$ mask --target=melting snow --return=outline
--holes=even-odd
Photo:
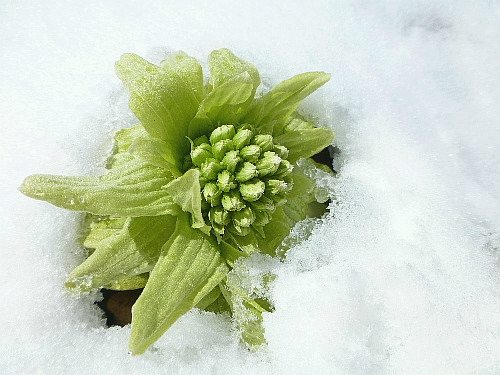
[[[3,2],[0,6],[0,116],[2,127],[0,154],[1,233],[0,373],[5,374],[383,374],[500,374],[500,150],[500,49],[500,7],[496,2],[366,1],[202,1],[88,2]],[[336,131],[338,179],[323,181],[334,197],[331,214],[315,225],[312,236],[294,246],[285,262],[277,267],[278,276],[270,292],[277,311],[264,317],[269,348],[253,354],[242,349],[226,318],[194,311],[185,316],[145,355],[133,358],[127,354],[128,327],[106,329],[99,309],[92,304],[98,294],[76,299],[63,290],[64,277],[85,256],[77,241],[81,216],[24,197],[15,190],[25,176],[34,173],[81,174],[100,171],[110,149],[112,131],[133,123],[121,86],[113,71],[113,64],[123,52],[135,52],[157,60],[169,51],[181,49],[203,61],[211,50],[226,46],[257,65],[267,86],[302,71],[323,70],[333,74],[330,83],[306,102],[305,110]]]

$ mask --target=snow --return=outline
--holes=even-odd
[[[202,1],[182,2],[154,1],[17,2],[6,0],[0,6],[0,117],[2,128],[0,143],[0,205],[1,290],[0,319],[0,373],[5,374],[424,374],[500,374],[500,152],[500,44],[500,5],[493,1],[313,1]],[[134,52],[157,60],[167,51],[181,49],[203,61],[211,50],[226,46],[258,66],[267,85],[303,71],[322,70],[332,73],[332,81],[306,102],[304,108],[337,131],[339,178],[323,181],[335,198],[331,214],[316,225],[312,236],[290,250],[286,262],[277,267],[278,277],[271,292],[277,311],[264,317],[269,348],[253,354],[242,349],[226,318],[193,311],[185,316],[146,354],[135,358],[127,354],[128,327],[106,329],[99,310],[92,303],[98,295],[77,299],[63,291],[64,276],[84,257],[77,240],[81,216],[24,197],[16,189],[25,176],[34,173],[81,174],[99,171],[110,148],[112,131],[132,123],[122,88],[114,73],[114,63],[123,52]]]

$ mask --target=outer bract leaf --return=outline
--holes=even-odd
[[[186,138],[188,124],[196,113],[199,105],[203,80],[200,73],[201,68],[197,62],[183,53],[179,53],[166,61],[162,68],[154,65],[134,54],[124,54],[116,64],[116,70],[119,76],[130,91],[130,108],[150,135],[163,140],[175,151],[176,159],[180,161],[189,150],[189,144]]]
[[[201,301],[203,297],[212,291],[225,276],[229,270],[219,253],[214,239],[191,227],[187,215],[180,215],[177,223],[176,230],[169,241],[163,247],[161,255],[155,267],[151,273],[147,285],[132,309],[132,328],[129,346],[133,354],[141,354],[164,333],[177,319]]]
[[[174,231],[176,218],[172,216],[158,216],[154,217],[128,218],[122,229],[112,236],[100,242],[93,253],[81,264],[72,271],[68,278],[67,287],[85,291],[103,287],[120,279],[148,272],[153,268],[160,254],[162,246],[170,237]]]
[[[221,294],[220,288],[217,285],[216,287],[202,298],[195,307],[202,310],[206,309],[206,308],[212,304],[218,299]]]
[[[241,334],[241,339],[249,348],[254,349],[262,345],[266,344],[264,333],[263,320],[263,312],[267,311],[240,286],[241,282],[228,277],[227,283],[222,290],[227,301],[230,306],[234,320]]]
[[[145,162],[152,165],[169,170],[176,177],[181,175],[181,165],[180,160],[178,160],[172,148],[165,142],[157,138],[154,138],[147,135],[146,136],[137,138],[131,146],[130,151],[132,154]]]
[[[229,243],[225,241],[221,241],[219,244],[219,250],[221,254],[221,255],[232,268],[235,262],[235,261],[242,257],[247,257],[249,254],[245,252],[245,251],[241,249],[245,247],[243,246],[239,246],[239,249],[233,246]]]
[[[211,76],[210,78],[212,86],[216,88],[227,82],[236,76],[244,72],[248,72],[253,82],[253,90],[252,99],[257,88],[260,84],[260,76],[258,71],[255,66],[239,58],[227,49],[220,49],[218,50],[214,50],[209,56],[208,62],[210,69]]]
[[[286,147],[289,151],[288,161],[294,163],[301,158],[307,158],[313,156],[332,143],[334,137],[333,133],[330,129],[314,127],[316,128],[293,130],[286,131],[281,135],[275,137],[276,142],[281,145]]]
[[[95,249],[100,242],[118,233],[123,227],[127,218],[112,218],[96,216],[91,214],[86,214],[85,224],[87,229],[87,233],[83,242],[83,245],[87,248]]]
[[[275,135],[281,134],[287,118],[295,111],[302,100],[327,82],[330,78],[329,74],[322,72],[309,72],[297,75],[280,83],[267,93],[257,100],[256,100],[243,120],[261,127],[264,130]]]
[[[252,100],[254,91],[254,82],[251,75],[246,70],[222,83],[210,92],[201,103],[199,109],[189,125],[189,137],[193,139],[199,136],[207,134],[220,124],[231,124],[238,123],[245,114]]]
[[[205,307],[204,310],[216,313],[231,313],[231,309],[225,298],[223,294],[221,293],[217,299],[211,304]],[[219,291],[220,289],[220,284],[219,286]]]
[[[144,288],[147,283],[149,275],[148,273],[141,274],[129,277],[125,277],[117,280],[104,287],[107,289],[114,290],[134,290]]]
[[[171,181],[172,177],[168,171],[149,165],[137,160],[133,160],[118,167],[114,168],[104,175],[95,177],[75,177],[44,175],[33,175],[26,178],[20,188],[21,192],[32,198],[46,201],[56,206],[72,210],[88,212],[98,215],[123,216],[153,216],[178,213],[178,209],[167,191],[161,188]]]
[[[147,133],[143,127],[139,124],[138,124],[128,128],[121,129],[115,132],[114,139],[114,144],[113,151],[112,155],[108,159],[106,165],[107,168],[110,169],[131,161],[134,157],[128,151],[135,139],[146,136]]]
[[[196,59],[187,55],[186,53],[179,51],[167,57],[161,64],[162,68],[169,73],[178,75],[181,80],[183,80],[185,85],[191,89],[199,104],[203,98],[204,94],[204,81],[202,68]]]
[[[183,211],[191,214],[193,228],[197,228],[209,235],[210,227],[205,224],[201,209],[201,190],[199,180],[199,169],[191,169],[178,178],[170,182],[164,189],[168,192],[172,199]]]

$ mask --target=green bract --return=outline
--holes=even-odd
[[[260,79],[257,69],[225,49],[212,51],[209,58],[210,79],[205,83],[200,63],[182,52],[175,53],[157,66],[133,54],[124,54],[115,66],[118,74],[130,92],[130,107],[141,124],[118,131],[115,136],[115,149],[107,164],[108,173],[95,177],[73,177],[34,175],[26,178],[20,189],[27,196],[49,202],[57,206],[88,213],[89,230],[83,245],[91,250],[87,259],[72,271],[66,284],[68,288],[79,291],[106,288],[119,290],[145,288],[133,307],[130,349],[134,354],[145,352],[179,317],[194,307],[211,311],[232,313],[241,331],[243,340],[250,346],[264,344],[262,313],[270,310],[269,302],[250,293],[233,281],[228,284],[227,276],[236,261],[257,251],[274,256],[276,249],[298,221],[323,213],[326,206],[316,203],[314,182],[294,166],[299,159],[310,157],[332,143],[333,134],[329,129],[321,128],[297,114],[299,102],[329,80],[329,75],[322,72],[304,73],[284,81],[266,93],[255,98]]]

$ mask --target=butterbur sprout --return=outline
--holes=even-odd
[[[322,72],[303,73],[282,82],[263,95],[254,96],[261,80],[257,69],[225,49],[212,51],[209,57],[210,79],[205,82],[201,66],[197,60],[182,52],[172,54],[159,65],[154,65],[134,54],[124,54],[115,66],[118,75],[130,92],[130,107],[140,123],[116,133],[114,151],[107,164],[107,173],[101,176],[77,177],[34,175],[25,179],[20,189],[25,195],[71,210],[86,212],[89,228],[84,244],[91,254],[70,273],[66,286],[77,293],[98,289],[130,290],[144,288],[132,309],[130,349],[133,354],[141,354],[162,335],[178,318],[193,308],[231,314],[240,330],[242,339],[250,348],[265,344],[262,313],[271,310],[269,301],[247,292],[235,283],[227,283],[227,277],[237,260],[256,252],[276,256],[276,248],[299,220],[322,214],[327,206],[316,203],[314,182],[295,166],[299,159],[311,157],[332,143],[333,134],[330,129],[318,127],[297,113],[298,106],[303,99],[329,80],[329,75]]]

